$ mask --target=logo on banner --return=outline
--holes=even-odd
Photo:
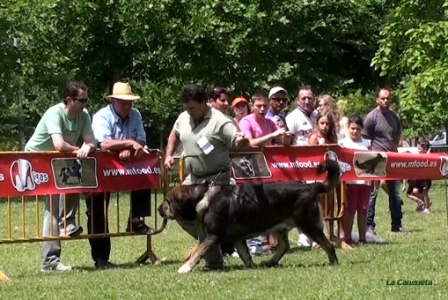
[[[329,150],[324,154],[324,160],[333,160],[337,162],[339,166],[340,170],[340,176],[344,175],[343,174],[343,173],[351,171],[351,165],[345,162],[339,160],[337,153],[333,151]]]
[[[266,159],[263,153],[246,153],[232,158],[232,167],[234,174],[235,179],[241,179],[264,178],[268,178],[273,177],[267,163]]]
[[[15,189],[19,192],[23,192],[27,190],[34,190],[37,185],[48,182],[49,178],[47,173],[35,172],[32,167],[31,163],[25,159],[18,159],[12,163],[10,169],[10,173],[11,181]]]
[[[92,157],[88,157],[83,159],[75,158],[55,158],[51,160],[52,169],[55,183],[57,189],[84,188],[96,188],[98,185],[96,165],[96,159]]]
[[[440,172],[443,177],[444,175],[444,177],[448,175],[448,157],[446,156],[440,156],[441,161],[440,168]]]
[[[387,162],[388,158],[386,153],[382,152],[381,153],[377,152],[354,152],[353,163],[355,168],[355,172],[358,177],[365,177],[374,176],[381,177],[386,176],[386,170]]]

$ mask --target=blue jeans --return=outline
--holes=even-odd
[[[401,221],[402,219],[402,215],[401,200],[399,196],[399,181],[391,180],[386,182],[388,187],[389,193],[389,206],[391,217],[391,224],[392,230],[398,230],[402,225]],[[374,221],[375,215],[375,207],[378,194],[380,187],[377,183],[371,192],[368,206],[367,217],[367,228],[374,229],[376,225]]]

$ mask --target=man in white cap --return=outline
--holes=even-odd
[[[279,86],[274,86],[269,92],[269,108],[266,114],[266,117],[268,117],[274,120],[278,120],[278,118],[273,119],[275,118],[273,117],[278,116],[283,124],[284,125],[278,124],[277,123],[278,128],[282,126],[286,128],[287,131],[288,129],[286,125],[286,120],[285,116],[282,112],[285,107],[287,100],[288,93],[287,92],[284,88]]]
[[[132,92],[130,84],[121,82],[114,83],[112,94],[107,97],[111,104],[99,110],[93,117],[92,122],[93,131],[99,147],[103,151],[111,151],[119,153],[119,158],[123,160],[128,160],[140,157],[144,152],[148,153],[146,149],[146,136],[140,112],[133,107],[133,103],[141,97]],[[150,215],[151,189],[132,190],[130,195],[131,201],[131,208],[126,231],[144,234],[148,233],[151,229],[147,226],[141,218]],[[108,232],[108,219],[104,212],[107,211],[110,198],[110,193],[93,193],[86,196],[88,230],[89,234],[94,233],[104,233]],[[91,246],[91,253],[97,269],[107,269],[113,266],[109,261],[111,246],[110,238],[99,238],[95,239],[88,239]]]

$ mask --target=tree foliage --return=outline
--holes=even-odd
[[[279,82],[293,94],[301,84],[311,85],[319,93],[346,94],[359,89],[365,91],[378,83],[378,78],[369,64],[376,50],[376,42],[382,22],[381,16],[388,12],[392,1],[380,0],[347,1],[331,0],[311,1],[279,0],[230,0],[226,1],[210,0],[103,0],[95,1],[43,0],[37,1],[3,0],[0,6],[0,51],[5,57],[0,63],[0,89],[7,91],[1,99],[8,109],[0,118],[6,118],[29,137],[43,112],[58,100],[58,95],[65,82],[70,79],[81,79],[88,85],[92,102],[88,110],[92,113],[105,104],[103,100],[116,80],[130,80],[143,98],[138,104],[153,139],[164,138],[181,108],[178,99],[181,85],[191,82],[200,82],[207,86],[217,84],[228,87],[233,93],[247,96],[259,88],[268,88],[271,84]],[[18,48],[12,47],[12,37],[21,39]],[[17,132],[7,131],[1,135],[10,136]]]
[[[381,33],[382,38],[377,52],[372,62],[376,69],[381,70],[381,75],[387,77],[390,82],[395,83],[400,100],[400,112],[404,121],[413,126],[407,127],[406,134],[413,137],[425,135],[434,131],[438,131],[442,125],[448,124],[448,116],[446,112],[448,108],[448,87],[446,83],[448,79],[448,1],[438,0],[431,1],[417,0],[403,0],[388,17],[387,22]]]

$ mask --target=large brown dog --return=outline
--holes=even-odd
[[[210,247],[217,244],[228,241],[233,242],[246,268],[254,267],[245,239],[258,235],[263,232],[272,233],[278,238],[278,248],[272,258],[263,264],[267,266],[276,266],[287,250],[289,245],[287,235],[292,228],[297,227],[310,238],[322,246],[328,257],[330,264],[339,264],[333,244],[327,239],[323,231],[323,223],[317,201],[317,195],[331,192],[339,181],[340,168],[336,162],[330,160],[318,165],[317,173],[329,172],[325,181],[310,184],[291,182],[284,183],[246,184],[233,186],[229,185],[216,185],[209,187],[205,185],[180,186],[173,188],[159,208],[159,213],[163,218],[174,219],[180,218],[191,219],[196,217],[206,233],[205,239],[199,245],[189,259],[177,272],[182,273],[187,273],[191,271]]]

